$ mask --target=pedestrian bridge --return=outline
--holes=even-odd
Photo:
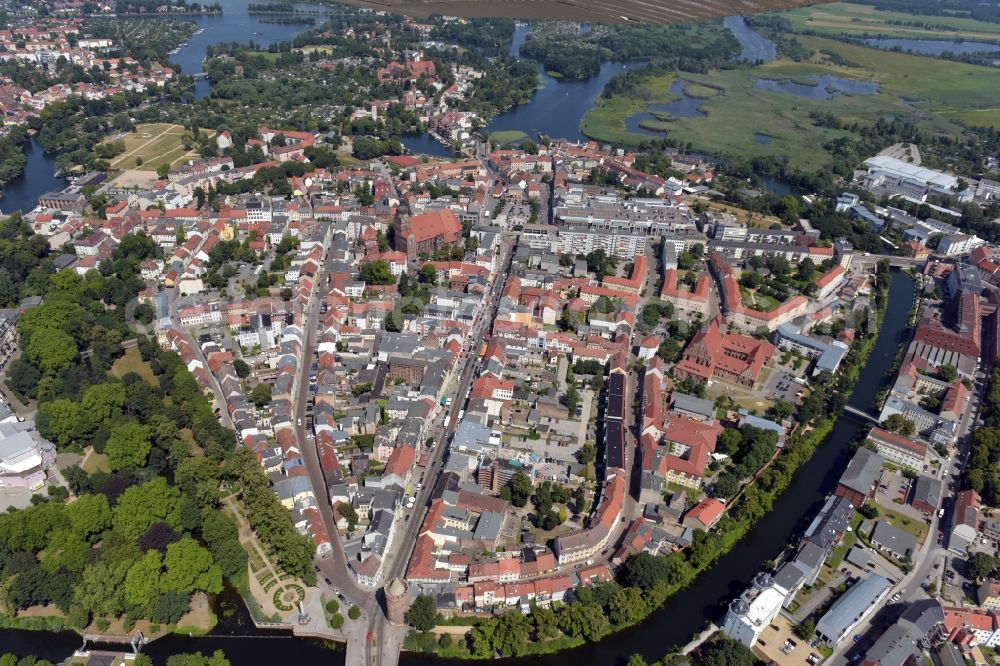
[[[872,423],[877,425],[879,422],[877,418],[866,412],[848,405],[843,408],[843,413],[848,414],[858,419]]]

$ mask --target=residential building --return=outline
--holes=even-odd
[[[863,447],[857,451],[839,480],[835,494],[847,498],[856,509],[861,507],[874,493],[881,475],[883,458],[876,453]]]
[[[918,472],[922,471],[927,457],[928,449],[927,445],[902,435],[896,434],[878,427],[873,427],[866,440],[876,447],[878,453],[887,461]]]
[[[828,611],[822,616],[816,626],[816,636],[830,647],[836,646],[876,609],[892,587],[888,580],[876,574],[870,574],[851,587],[835,601]]]
[[[749,648],[753,647],[761,634],[779,614],[783,605],[788,591],[777,584],[769,573],[760,573],[754,579],[751,587],[738,598],[730,603],[722,627],[723,633]]]

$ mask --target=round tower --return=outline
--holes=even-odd
[[[396,625],[401,625],[405,624],[405,614],[409,607],[410,603],[407,586],[401,578],[397,577],[392,580],[384,589],[387,617],[390,623]]]

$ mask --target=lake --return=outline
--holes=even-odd
[[[812,99],[828,100],[841,95],[874,95],[879,93],[878,84],[872,81],[862,81],[829,75],[818,76],[814,75],[805,77],[813,83],[806,83],[798,81],[757,78],[753,80],[754,87],[759,89],[777,92],[781,92]]]
[[[946,40],[925,40],[898,38],[871,38],[860,40],[867,45],[886,50],[898,50],[926,55],[939,56],[949,52],[957,55],[984,52],[1000,52],[1000,44],[972,41]]]
[[[732,16],[724,18],[724,24],[734,35],[742,47],[741,53],[733,59],[745,62],[758,63],[769,62],[777,57],[776,47],[774,43],[749,26],[742,16]]]
[[[583,81],[558,79],[548,75],[539,63],[540,86],[529,102],[515,107],[494,117],[487,127],[490,132],[515,130],[524,132],[534,139],[541,133],[550,137],[579,141],[587,140],[580,130],[580,124],[584,116],[604,89],[605,84],[614,76],[635,67],[644,66],[643,62],[608,62],[603,64],[596,75]],[[528,24],[520,23],[516,25],[509,53],[515,57],[520,57],[520,48],[530,28]]]

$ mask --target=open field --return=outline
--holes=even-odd
[[[843,34],[860,37],[865,36],[880,36],[922,39],[938,39],[961,38],[978,41],[1000,41],[1000,25],[967,18],[951,16],[924,16],[879,10],[871,6],[848,3],[835,3],[796,9],[781,13],[783,17],[789,20],[797,33],[805,30],[829,34]]]
[[[130,372],[134,372],[139,375],[142,379],[154,386],[159,386],[159,380],[154,374],[149,364],[142,360],[138,348],[133,347],[126,350],[123,356],[116,360],[111,369],[111,374],[120,379]]]
[[[645,121],[643,128],[661,130],[692,145],[694,149],[715,155],[745,157],[787,155],[795,169],[814,170],[829,164],[831,157],[822,147],[831,140],[849,135],[847,131],[816,126],[809,115],[815,112],[829,113],[846,122],[873,123],[880,117],[906,117],[925,130],[953,133],[959,130],[958,123],[1000,126],[1000,69],[974,65],[904,53],[889,52],[815,36],[797,36],[803,45],[817,52],[810,61],[798,62],[781,58],[756,68],[718,71],[702,75],[685,74],[696,94],[707,88],[722,89],[722,93],[706,98],[701,107],[706,116],[685,117],[657,114],[658,120]],[[626,130],[626,120],[652,103],[666,101],[671,95],[660,93],[652,101],[623,97],[600,99],[584,118],[581,129],[588,137],[632,146],[650,138]],[[829,99],[812,98],[779,91],[760,90],[753,85],[758,78],[814,83],[807,76],[826,75],[878,83],[880,91],[877,95],[838,95]],[[837,54],[853,66],[835,65],[823,51]],[[765,127],[771,140],[763,145],[754,138]],[[661,91],[667,76],[650,79]]]
[[[110,166],[114,169],[135,169],[145,171],[155,171],[161,165],[166,163],[172,166],[178,166],[191,159],[196,159],[200,155],[195,151],[185,149],[182,142],[183,127],[179,125],[165,124],[139,125],[136,131],[121,137],[125,144],[125,152],[113,159]],[[137,159],[142,159],[142,165],[137,164]]]

